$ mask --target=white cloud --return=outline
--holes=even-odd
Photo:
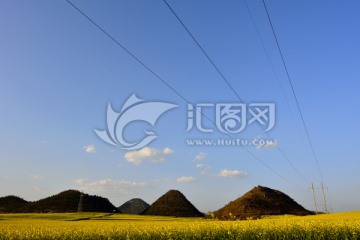
[[[218,176],[223,177],[233,177],[242,178],[248,175],[247,174],[247,173],[242,171],[234,170],[230,170],[225,169],[221,170],[219,174],[218,175]]]
[[[195,178],[190,176],[186,177],[187,176],[185,176],[177,178],[177,182],[191,182],[195,181]]]
[[[75,183],[80,185],[88,183],[88,180],[83,178],[79,178],[81,179],[77,179],[76,178]]]
[[[204,168],[201,172],[202,175],[208,175],[210,172],[211,167],[209,166],[208,166]]]
[[[204,175],[208,175],[210,172],[211,166],[210,166],[206,164],[196,164],[196,168],[198,168],[202,169],[201,174]]]
[[[196,164],[196,168],[204,168],[208,166],[205,164]]]
[[[203,160],[207,157],[207,153],[199,152],[201,153],[199,153],[195,156],[194,161],[199,161]]]
[[[33,179],[38,180],[44,179],[44,177],[42,177],[44,176],[34,175],[29,176]]]
[[[146,183],[142,182],[134,182],[122,180],[121,180],[104,179],[96,181],[88,183],[89,186],[111,186],[116,188],[119,187],[128,186],[139,187],[143,187],[147,185]]]
[[[165,148],[163,151],[164,154],[172,154],[174,151],[173,150],[169,148]]]
[[[153,148],[146,147],[139,150],[131,151],[127,152],[124,156],[124,157],[128,162],[133,163],[138,165],[139,164],[146,160],[151,161],[149,162],[157,163],[164,162],[165,160],[165,156],[168,155],[172,154],[174,152],[171,148],[166,148],[162,150]]]
[[[96,153],[96,149],[94,145],[87,145],[89,146],[84,146],[83,148],[86,153],[95,154]]]
[[[91,192],[95,192],[113,191],[111,190],[116,191],[123,193],[127,193],[132,190],[131,189],[135,188],[139,188],[146,187],[148,184],[144,182],[135,182],[123,180],[103,179],[98,180],[96,181],[92,181],[92,182],[86,179],[82,178],[74,180],[76,181],[74,182],[80,186],[82,190]]]

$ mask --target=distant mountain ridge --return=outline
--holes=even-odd
[[[0,213],[12,213],[19,212],[16,210],[19,210],[26,206],[28,203],[27,201],[21,198],[16,196],[10,195],[11,196],[0,197]]]
[[[146,210],[141,214],[148,215],[168,216],[181,217],[202,217],[205,215],[199,211],[180,191],[176,190],[170,190],[158,199]]]
[[[76,190],[68,190],[57,194],[37,201],[31,202],[25,201],[24,199],[14,196],[8,196],[0,198],[0,213],[41,213],[52,212],[56,213],[65,212],[77,212],[80,200],[81,192]],[[119,210],[106,198],[84,194],[83,193],[82,206],[82,212],[119,212]]]
[[[261,186],[257,186],[251,190],[235,200],[230,202],[222,208],[214,212],[214,216],[220,219],[256,219],[262,216],[267,215],[280,215],[287,214],[304,216],[305,215],[310,215],[314,214],[314,213],[304,208],[287,195],[280,191],[265,187]]]
[[[84,194],[77,190],[67,190],[55,195],[36,201],[27,201],[19,197],[11,195],[10,196],[0,197],[0,213],[44,213],[51,212],[55,213],[72,212],[77,212],[80,204],[81,212],[105,212],[109,213],[116,212],[122,212],[130,214],[137,214],[163,216],[186,217],[201,217],[205,216],[178,190],[170,190],[163,195],[150,205],[138,198],[132,199],[117,208],[106,198]],[[261,186],[257,186],[242,196],[230,202],[220,209],[214,212],[211,216],[222,220],[225,219],[238,220],[247,219],[255,219],[260,218],[265,215],[279,215],[288,214],[301,216],[315,214],[300,205],[287,195],[277,190]]]
[[[139,214],[143,212],[151,206],[140,198],[134,198],[126,202],[119,207],[118,208],[122,213],[131,214]]]

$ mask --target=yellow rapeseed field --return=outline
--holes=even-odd
[[[286,216],[269,217],[258,220],[234,221],[223,221],[192,218],[188,219],[181,218],[140,216],[117,214],[107,217],[102,214],[87,213],[77,214],[0,214],[0,239],[287,239],[360,239],[360,212],[351,212],[347,213],[341,213],[302,217]]]

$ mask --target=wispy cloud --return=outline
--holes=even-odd
[[[32,179],[39,180],[44,179],[44,177],[39,175],[32,175],[30,176]]]
[[[196,168],[198,168],[202,169],[201,174],[204,175],[208,175],[210,172],[211,166],[210,166],[206,164],[196,164]]]
[[[148,161],[155,163],[160,163],[165,161],[165,159],[166,155],[170,155],[174,152],[171,148],[158,149],[146,147],[139,150],[134,151],[130,151],[125,154],[124,157],[128,162],[133,163],[137,165],[142,163],[142,162],[147,160]]]
[[[135,182],[123,180],[122,180],[103,179],[98,181],[90,182],[87,184],[90,186],[110,186],[116,188],[126,186],[139,187],[143,187],[147,185],[147,183],[143,182]]]
[[[96,149],[94,145],[87,145],[89,146],[84,146],[83,149],[86,153],[93,154],[97,153],[96,152]]]
[[[234,170],[230,170],[224,169],[219,172],[218,176],[223,177],[231,177],[242,178],[247,176],[247,173],[242,171]]]
[[[76,178],[75,183],[80,185],[88,183],[88,180],[84,178],[79,178],[81,179],[77,179]]]
[[[194,182],[195,180],[195,178],[190,176],[185,176],[177,178],[177,182]]]
[[[196,168],[204,168],[208,166],[205,164],[196,164]]]
[[[194,161],[199,161],[203,160],[207,157],[207,153],[201,152],[200,152],[195,156]]]
[[[31,187],[33,188],[32,189],[36,191],[40,191],[43,189],[39,186],[35,185]]]
[[[90,181],[86,179],[82,178],[80,178],[75,180],[75,183],[83,190],[91,192],[108,191],[118,191],[122,193],[127,193],[132,190],[131,189],[135,188],[139,188],[146,187],[148,184],[144,182],[137,182],[124,180],[102,179],[95,181]]]

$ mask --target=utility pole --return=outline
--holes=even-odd
[[[326,199],[325,193],[324,189],[323,182],[321,182],[321,187],[323,195],[324,205],[324,209],[327,214],[328,212],[328,211]]]
[[[314,185],[312,182],[311,186],[312,187],[308,189],[310,190],[311,188],[313,195],[313,199],[315,208],[315,212],[317,215],[318,212],[316,200],[315,191]]]
[[[81,213],[83,210],[83,192],[81,192],[80,197],[79,203],[78,206],[78,213]]]

